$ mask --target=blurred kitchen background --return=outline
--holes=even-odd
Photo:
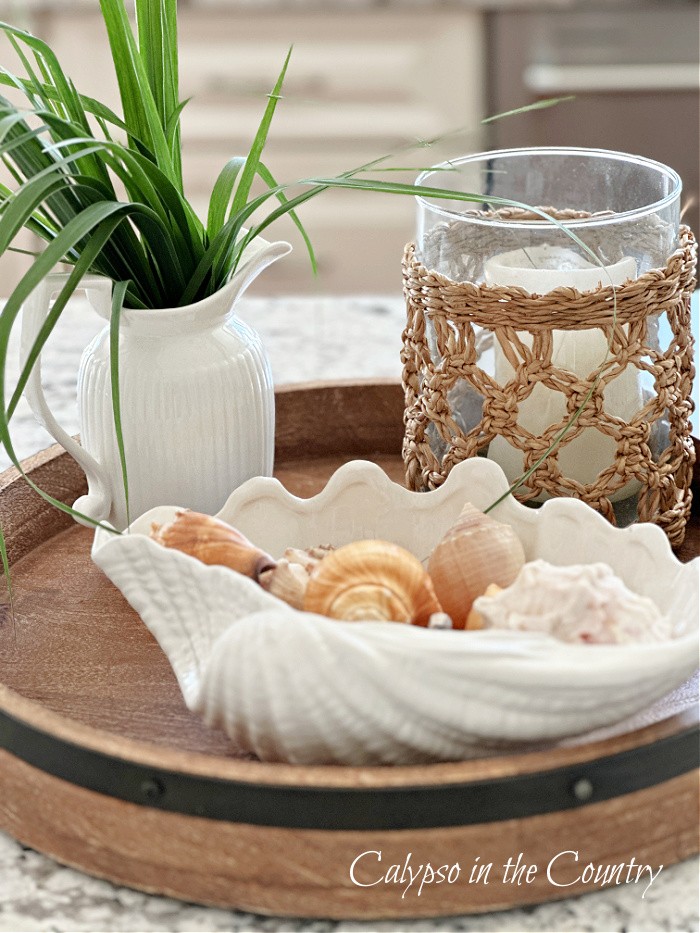
[[[434,147],[403,152],[393,164],[419,166],[480,149],[541,145],[576,145],[624,150],[660,160],[677,169],[684,181],[685,220],[698,231],[699,49],[699,0],[600,0],[593,2],[557,0],[277,0],[181,0],[181,96],[194,98],[182,114],[187,194],[203,214],[217,173],[229,156],[245,153],[289,45],[295,44],[283,99],[278,108],[264,158],[279,182],[343,171],[414,142],[459,130]],[[412,198],[346,191],[325,193],[302,208],[302,216],[319,255],[319,277],[313,279],[302,243],[286,217],[275,229],[275,236],[292,240],[294,255],[270,269],[255,285],[255,294],[399,294],[402,246],[413,236],[415,207]],[[97,0],[0,0],[0,16],[48,40],[79,89],[117,108],[118,97]],[[482,118],[543,99],[574,93],[574,101],[481,125]],[[18,253],[0,259],[0,297],[8,294],[29,260]],[[14,71],[20,67],[8,45],[2,44],[0,63]]]

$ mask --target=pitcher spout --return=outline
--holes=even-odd
[[[274,262],[288,254],[292,248],[290,244],[284,241],[270,242],[261,237],[255,237],[244,250],[237,269],[229,282],[223,287],[222,291],[231,305],[240,298],[248,287],[262,271]]]

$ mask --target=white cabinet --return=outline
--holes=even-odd
[[[265,152],[265,160],[278,181],[283,182],[343,171],[397,150],[410,141],[430,138],[464,126],[473,132],[432,148],[407,151],[393,163],[419,167],[478,147],[481,140],[476,128],[482,115],[482,14],[467,10],[393,8],[384,12],[341,12],[328,7],[323,13],[230,11],[200,1],[182,8],[180,19],[181,97],[193,97],[182,115],[186,191],[202,214],[206,214],[208,194],[220,169],[230,156],[246,153],[289,46],[294,46],[286,81]],[[293,255],[270,270],[255,286],[256,293],[325,293],[396,292],[401,288],[400,261],[404,243],[413,237],[415,208],[412,198],[353,191],[325,192],[300,210],[318,254],[320,277],[314,282],[300,237],[286,218],[267,233],[290,239],[295,248]],[[48,39],[79,88],[116,106],[118,100],[103,26],[96,7],[48,11],[35,17],[34,28]]]

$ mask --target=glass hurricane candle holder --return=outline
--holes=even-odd
[[[538,503],[551,496],[572,495],[589,503],[613,521],[624,525],[637,518],[660,523],[674,543],[681,542],[690,506],[690,482],[694,452],[690,432],[692,366],[689,299],[695,284],[696,245],[691,231],[679,223],[681,179],[668,167],[641,157],[599,150],[541,148],[482,153],[441,165],[419,177],[418,184],[479,195],[474,201],[418,198],[417,242],[407,246],[403,265],[408,317],[403,349],[406,425],[404,452],[410,488],[438,487],[457,461],[483,454],[499,463],[511,483],[529,474],[515,494],[524,502]]]

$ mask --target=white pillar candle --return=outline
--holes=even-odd
[[[519,286],[534,294],[544,294],[560,286],[574,287],[581,292],[612,284],[619,285],[636,277],[636,262],[631,256],[604,268],[588,261],[572,249],[545,244],[496,255],[484,262],[484,278],[488,285]],[[576,438],[559,448],[558,459],[562,474],[584,484],[594,483],[599,473],[614,463],[616,446],[614,440],[594,428],[587,428]],[[579,331],[553,331],[552,361],[555,366],[585,378],[598,368],[606,357],[607,339],[600,329]],[[566,415],[565,396],[538,383],[528,398],[519,403],[518,423],[534,435],[540,435],[551,425],[562,421]],[[604,388],[604,409],[610,414],[628,421],[643,407],[643,397],[639,370],[631,364]],[[524,472],[523,454],[503,437],[497,437],[490,443],[488,455],[502,467],[511,483]],[[502,386],[513,377],[514,371],[496,339],[494,343],[495,378]],[[640,483],[632,481],[610,496],[612,501],[626,498],[639,490]],[[527,333],[518,333],[524,345],[531,346],[533,337]],[[548,497],[542,494],[536,502]]]

